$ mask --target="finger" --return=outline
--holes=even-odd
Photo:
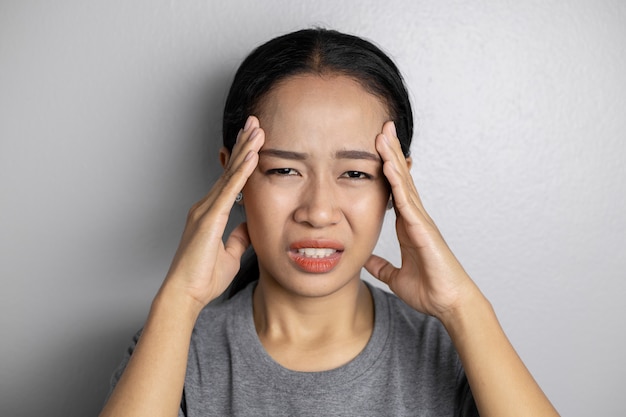
[[[397,136],[395,125],[394,121],[387,121],[383,126],[382,130],[382,134],[389,139],[389,144],[393,152],[392,156],[393,160],[397,162],[400,167],[406,165],[406,157],[403,153],[399,138]],[[408,171],[408,165],[407,168]]]
[[[385,123],[382,134],[378,135],[376,139],[376,148],[383,160],[383,172],[391,186],[395,209],[411,224],[422,221],[424,218],[429,222],[429,217],[423,207],[416,188],[413,181],[406,159],[403,154],[398,139],[391,135],[395,133],[393,129],[389,126],[393,122]]]
[[[231,151],[231,155],[227,164],[225,170],[237,163],[241,161],[241,159],[245,158],[246,152],[249,147],[250,143],[254,141],[256,135],[259,134],[260,123],[257,117],[250,115],[247,120],[243,128],[239,131],[236,142]]]
[[[237,142],[234,147],[224,172],[219,181],[222,183],[222,189],[217,195],[223,197],[230,202],[234,201],[233,192],[235,197],[241,190],[252,173],[258,162],[258,152],[264,143],[265,139],[265,133],[260,127],[258,118],[251,115],[248,118],[244,127],[238,136]],[[251,167],[249,163],[252,158],[254,162]],[[243,178],[239,177],[243,174]]]
[[[258,164],[258,153],[263,144],[265,139],[265,135],[263,130],[254,126],[251,130],[257,134],[244,135],[245,143],[242,143],[236,154],[234,151],[225,170],[216,183],[213,188],[200,204],[201,208],[207,209],[215,204],[219,204],[222,208],[224,213],[228,213],[237,195],[243,188],[246,182]]]
[[[374,277],[388,285],[390,284],[393,279],[397,274],[399,270],[395,267],[389,262],[385,259],[376,255],[372,254],[369,258],[364,265],[365,269]]]
[[[224,167],[224,172],[220,176],[206,195],[194,205],[197,207],[201,206],[212,205],[216,197],[221,194],[224,186],[228,181],[232,172],[236,169],[236,166],[240,165],[247,155],[250,150],[251,146],[257,145],[256,150],[260,148],[259,144],[254,142],[256,138],[251,135],[260,133],[255,131],[255,128],[259,128],[259,121],[257,117],[250,115],[238,133],[235,143],[229,153],[227,162]]]
[[[244,187],[248,179],[255,169],[258,164],[259,157],[258,152],[264,141],[264,135],[261,131],[256,139],[254,139],[258,146],[248,149],[244,156],[238,161],[228,170],[223,175],[221,179],[221,190],[216,197],[216,203],[222,203],[232,205],[237,195]]]
[[[405,203],[409,207],[415,206],[426,220],[433,225],[435,224],[422,203],[420,195],[415,185],[410,169],[410,165],[402,150],[399,140],[396,135],[395,125],[392,120],[383,125],[383,140],[392,150],[391,157],[393,162],[388,169],[391,176],[395,175],[399,186],[397,189],[398,198],[394,195],[394,200],[397,200],[395,206],[402,208]]]
[[[395,135],[395,130],[393,122],[387,122],[383,127],[382,133],[377,136],[376,141],[376,148],[383,160],[386,175],[391,185],[412,185],[412,180],[406,157],[403,155],[399,140]]]

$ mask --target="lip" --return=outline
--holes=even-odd
[[[329,272],[335,268],[341,259],[343,253],[344,247],[340,242],[328,239],[308,239],[299,241],[292,243],[289,247],[289,257],[298,269],[304,272],[318,274]],[[337,252],[323,258],[317,258],[307,257],[299,253],[298,249],[311,248],[320,249],[324,248],[333,249]]]

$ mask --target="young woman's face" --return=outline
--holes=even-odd
[[[385,107],[378,98],[367,92],[353,79],[343,76],[302,75],[289,78],[275,87],[263,101],[258,116],[266,135],[265,142],[259,153],[259,163],[243,191],[249,234],[259,260],[261,279],[271,280],[289,292],[305,296],[321,296],[333,293],[360,278],[361,268],[372,252],[379,235],[389,196],[388,186],[382,171],[382,162],[375,148],[375,138],[389,118]]]

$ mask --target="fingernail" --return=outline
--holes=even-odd
[[[238,143],[239,142],[243,132],[243,129],[240,129],[237,135],[236,139],[236,143]]]
[[[257,128],[255,128],[250,135],[248,139],[248,141],[251,141],[255,139],[253,138],[256,138],[259,132],[259,129]]]
[[[248,117],[244,126],[243,130],[245,131],[249,130],[252,124],[252,116],[248,116]]]
[[[249,151],[246,155],[244,159],[244,161],[248,161],[249,160],[253,157],[254,153],[253,151]]]
[[[392,132],[395,137],[397,137],[396,126],[395,127],[395,122],[392,121]]]

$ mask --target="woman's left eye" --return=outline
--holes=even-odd
[[[343,177],[351,179],[370,179],[373,177],[372,176],[366,173],[359,171],[347,171],[341,176]]]

